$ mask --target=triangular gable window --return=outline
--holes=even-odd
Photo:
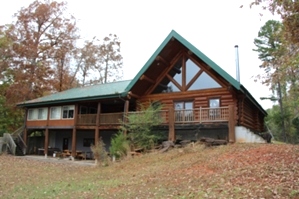
[[[194,90],[208,89],[213,88],[221,88],[221,85],[218,83],[210,76],[205,72],[203,70],[199,65],[189,58],[185,58],[182,56],[173,66],[168,72],[167,74],[156,88],[154,89],[153,94],[161,93],[178,92]]]

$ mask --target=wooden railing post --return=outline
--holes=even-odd
[[[202,107],[200,107],[199,116],[199,122],[202,123]]]
[[[234,143],[235,141],[235,116],[234,107],[233,105],[229,105],[229,118],[228,122],[229,132],[229,142]]]
[[[175,139],[175,135],[174,120],[174,110],[173,108],[169,108],[168,120],[169,124],[169,138],[167,138],[171,141],[174,141]]]

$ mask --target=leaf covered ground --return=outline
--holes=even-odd
[[[299,198],[299,146],[283,144],[233,144],[224,146],[212,147],[206,147],[202,145],[189,146],[178,149],[173,149],[165,153],[151,153],[132,158],[128,158],[120,162],[112,163],[108,167],[84,166],[75,164],[70,161],[61,162],[60,160],[54,159],[48,162],[31,159],[27,157],[17,157],[6,155],[0,155],[0,198],[129,198]]]

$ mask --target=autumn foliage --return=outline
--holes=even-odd
[[[10,24],[0,25],[0,93],[5,99],[5,103],[1,106],[10,107],[15,107],[16,103],[36,98],[75,87],[96,83],[104,83],[121,79],[122,77],[122,57],[120,53],[120,42],[118,37],[112,34],[101,40],[95,38],[90,41],[80,36],[75,17],[67,13],[67,3],[48,0],[41,1],[36,0],[27,7],[24,7],[15,13],[14,20]],[[79,44],[82,39],[87,41],[83,44]],[[15,128],[18,128],[20,124],[16,124]]]

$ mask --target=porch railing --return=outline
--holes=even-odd
[[[207,108],[191,109],[175,110],[174,113],[175,119],[175,123],[192,123],[197,122],[195,123],[210,122],[215,122],[228,121],[229,119],[229,108],[227,107],[221,107],[217,108]]]
[[[121,124],[123,120],[123,117],[124,113],[103,113],[101,114],[100,115],[100,124],[110,124],[114,125]]]
[[[174,117],[173,121],[178,124],[191,123],[215,122],[228,121],[229,119],[229,107],[220,107],[218,108],[207,108],[191,109],[173,110],[172,109]],[[124,121],[124,115],[123,111],[118,113],[101,113],[99,117],[99,125],[119,125]],[[77,125],[96,125],[96,114],[78,114]],[[162,123],[168,123],[170,120],[169,116],[173,114],[169,113],[171,110],[163,110],[158,113],[161,119]],[[144,112],[129,112],[128,115],[132,114],[133,115],[138,115]]]
[[[99,119],[99,124],[104,125],[108,125],[106,124],[112,125],[121,124],[123,120],[123,113],[101,113]],[[78,115],[77,124],[80,125],[96,125],[97,122],[96,121],[97,119],[96,114],[80,114]]]
[[[98,115],[94,114],[78,114],[77,123],[79,125],[96,125],[96,116]]]

